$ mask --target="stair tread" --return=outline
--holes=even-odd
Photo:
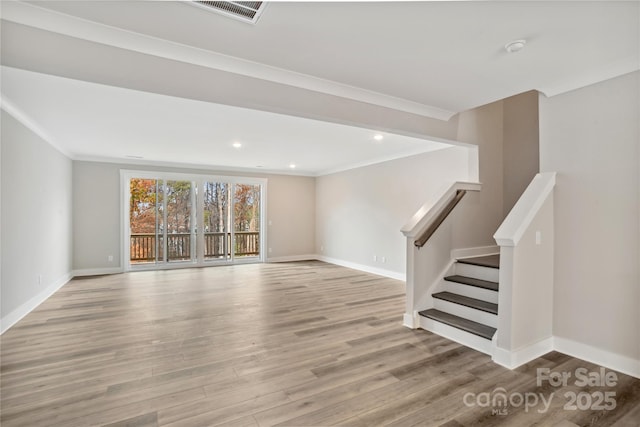
[[[457,316],[435,309],[428,309],[418,312],[421,316],[429,318],[470,333],[486,339],[491,340],[497,329],[495,328]]]
[[[450,292],[440,292],[432,295],[435,298],[461,305],[475,309],[493,314],[497,314],[498,308],[497,304],[473,298],[457,294]]]
[[[458,259],[457,262],[467,264],[486,267],[494,268],[498,269],[500,262],[500,257],[499,253],[494,255],[480,256],[479,257],[463,258]]]
[[[464,284],[477,287],[491,290],[498,291],[499,284],[496,282],[483,280],[464,276],[458,275],[451,275],[453,276],[448,276],[444,278],[445,280]]]

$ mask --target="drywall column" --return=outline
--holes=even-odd
[[[532,91],[510,97],[503,100],[503,206],[504,217],[508,214],[534,177],[539,171],[539,130],[538,107],[538,91]]]

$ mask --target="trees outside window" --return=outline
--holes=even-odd
[[[130,178],[128,182],[129,190],[129,220],[130,260],[131,264],[186,261],[199,262],[209,260],[226,260],[242,257],[255,257],[260,255],[261,185],[213,181],[168,180],[141,178]]]

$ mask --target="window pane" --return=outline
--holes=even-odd
[[[205,259],[227,259],[230,255],[229,250],[230,246],[229,241],[230,236],[228,228],[229,202],[229,184],[216,182],[206,182],[204,185],[204,206],[203,221],[205,245],[204,252]]]
[[[152,179],[136,179],[130,179],[130,208],[129,212],[130,220],[130,259],[132,263],[144,263],[155,262],[156,246],[156,189],[157,181]]]
[[[236,257],[253,256],[258,256],[260,248],[260,185],[237,184],[235,187],[234,198],[234,231],[235,237],[234,248]]]
[[[167,215],[166,219],[167,235],[167,261],[182,261],[191,259],[191,181],[167,181],[165,191]]]

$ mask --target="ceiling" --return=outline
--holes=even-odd
[[[255,26],[212,13],[180,1],[68,1],[26,2],[3,1],[2,7],[2,97],[72,156],[86,158],[141,156],[150,161],[266,169],[291,172],[288,165],[295,161],[297,173],[314,175],[442,147],[427,141],[400,135],[418,136],[419,132],[408,132],[406,122],[450,121],[457,113],[533,89],[551,96],[640,69],[640,2],[590,1],[546,2],[269,2]],[[507,54],[503,45],[518,38],[527,41],[523,51]],[[383,143],[372,143],[372,132],[385,131]],[[228,148],[236,138],[245,144],[240,150]],[[81,126],[74,118],[83,117]]]
[[[229,169],[258,170],[262,172],[283,172],[306,175],[319,175],[444,148],[451,145],[355,127],[267,112],[161,95],[86,82],[6,67],[2,67],[3,94],[20,115],[24,110],[41,135],[75,159],[185,165],[196,167],[213,166],[220,170]],[[375,135],[381,135],[384,139],[376,140]]]

